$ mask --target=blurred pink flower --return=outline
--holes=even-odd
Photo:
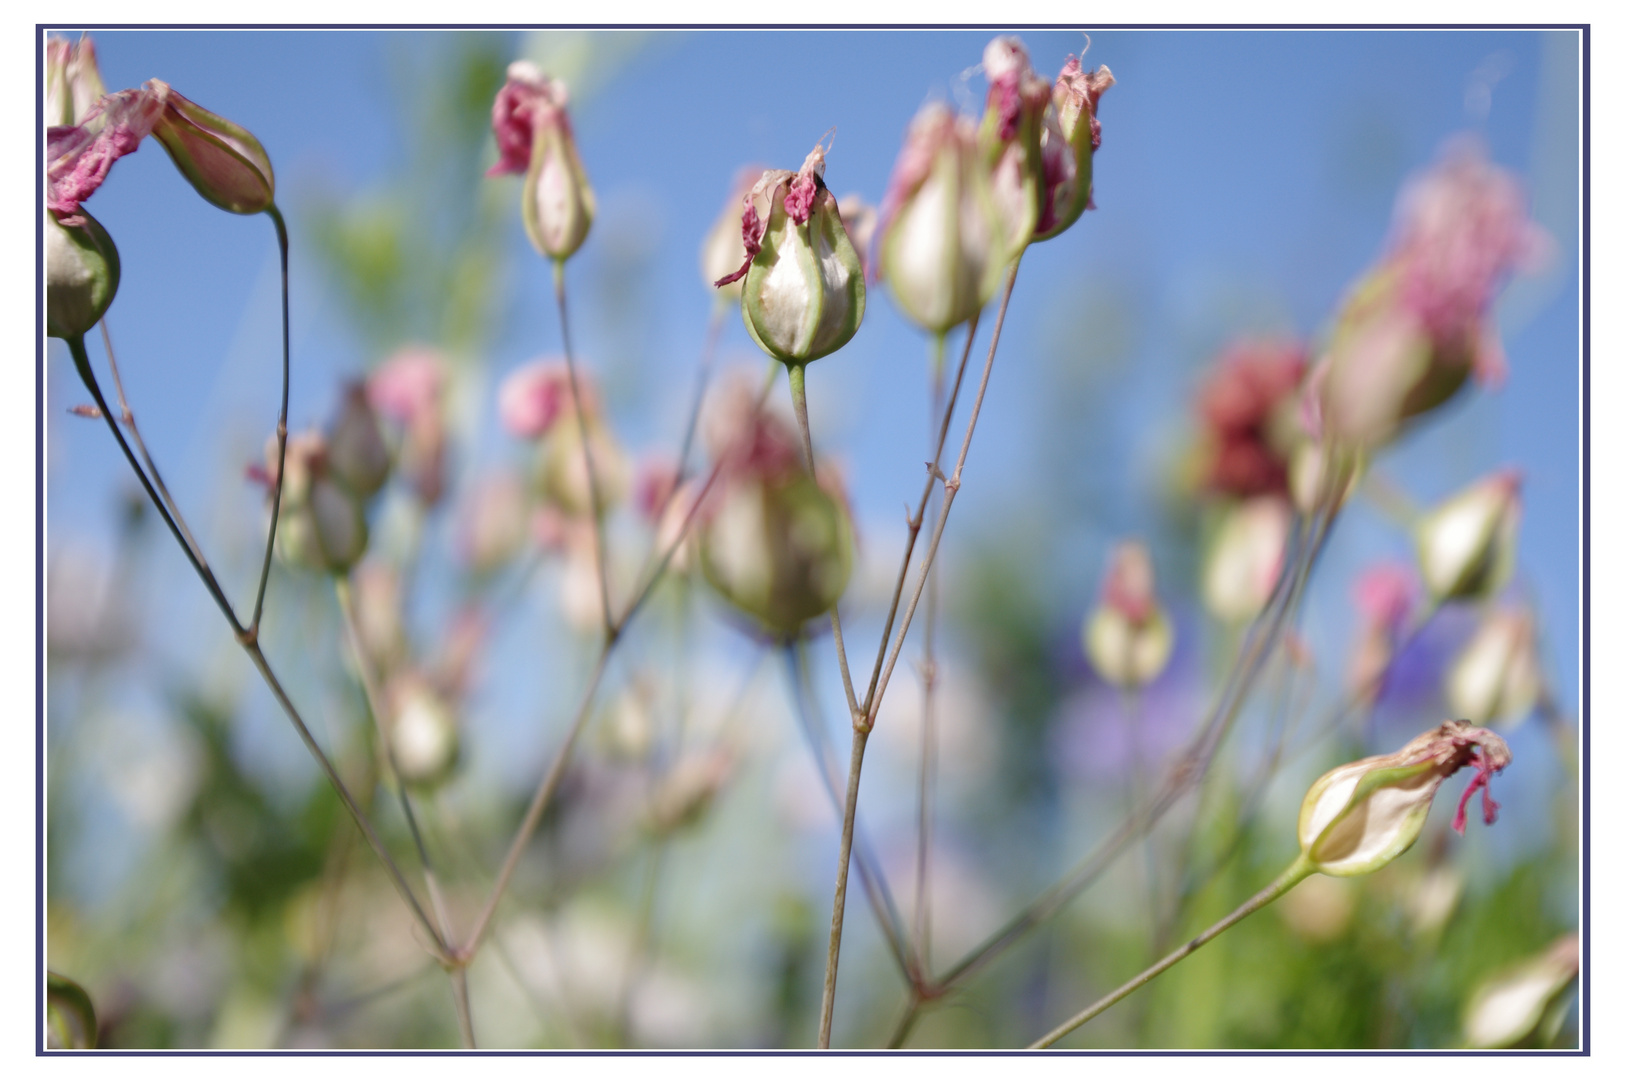
[[[537,439],[546,434],[571,401],[569,371],[563,359],[540,359],[516,369],[505,378],[499,390],[499,415],[504,428],[519,439]],[[581,389],[583,412],[590,418],[597,414],[597,395],[585,371],[578,370],[577,379]]]
[[[500,158],[485,174],[489,177],[526,173],[530,163],[535,131],[539,126],[549,123],[568,123],[563,114],[568,95],[564,84],[543,74],[532,65],[522,61],[510,66],[504,86],[499,91],[492,108],[492,126]]]
[[[379,413],[404,424],[411,424],[428,414],[438,410],[444,379],[442,358],[438,352],[426,346],[407,346],[394,353],[373,372],[367,382],[367,393],[370,402]]]
[[[1387,561],[1371,566],[1361,574],[1355,583],[1352,592],[1354,605],[1369,625],[1391,634],[1398,631],[1416,603],[1419,593],[1417,578],[1406,564],[1396,561]]]
[[[1286,493],[1288,486],[1288,451],[1279,429],[1293,419],[1294,401],[1306,368],[1306,351],[1296,342],[1243,341],[1229,347],[1219,358],[1199,394],[1198,410],[1206,428],[1209,456],[1201,483],[1212,492],[1244,496]]]

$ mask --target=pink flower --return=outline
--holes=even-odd
[[[115,160],[139,149],[141,141],[152,132],[165,106],[150,84],[144,89],[123,91],[104,97],[76,127],[51,127],[47,132],[47,205],[65,226],[80,224],[84,219],[76,213],[81,203],[91,197],[104,182]]]
[[[1042,199],[1034,236],[1043,241],[1066,230],[1087,209],[1093,209],[1093,154],[1101,145],[1101,125],[1096,115],[1099,98],[1116,80],[1106,65],[1093,72],[1085,72],[1078,57],[1069,57],[1052,90],[1053,108],[1047,111],[1041,137]]]
[[[1360,575],[1353,588],[1354,605],[1370,626],[1391,634],[1399,630],[1415,604],[1418,596],[1418,584],[1414,575],[1405,564],[1391,560],[1370,567]]]
[[[443,362],[439,353],[425,346],[409,346],[399,350],[375,369],[367,381],[367,395],[372,406],[381,414],[404,424],[411,424],[430,413],[438,411],[444,378]]]
[[[597,207],[580,162],[565,105],[568,96],[564,84],[543,74],[534,64],[518,60],[508,67],[507,79],[493,103],[492,124],[500,159],[486,172],[489,177],[525,173],[521,199],[522,215],[529,238],[540,253],[560,261],[569,257],[583,243]]]
[[[562,111],[569,97],[564,84],[541,73],[534,65],[520,60],[509,66],[506,83],[499,91],[492,110],[492,124],[500,159],[485,173],[489,177],[524,173],[529,168],[535,131],[540,125],[561,122],[568,124]]]
[[[564,360],[544,359],[531,362],[509,374],[499,390],[499,415],[504,428],[519,439],[536,439],[544,436],[571,402],[569,372]],[[578,380],[581,384],[583,411],[590,417],[597,413],[596,394],[585,373],[578,371]]]
[[[1290,416],[1306,366],[1305,347],[1295,342],[1242,341],[1231,346],[1220,356],[1199,394],[1198,411],[1205,426],[1210,455],[1202,484],[1211,491],[1245,496],[1288,491],[1288,446],[1281,445],[1282,416]]]

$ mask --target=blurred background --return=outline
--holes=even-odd
[[[1497,393],[1474,387],[1394,444],[1339,521],[1299,612],[1292,658],[1271,664],[1207,779],[1088,889],[917,1017],[906,1046],[1023,1046],[1255,892],[1292,857],[1299,799],[1331,764],[1395,748],[1445,717],[1440,681],[1481,612],[1449,605],[1404,647],[1379,698],[1349,722],[1345,670],[1359,637],[1352,584],[1375,561],[1411,559],[1411,518],[1496,468],[1522,470],[1524,511],[1512,600],[1536,611],[1545,695],[1531,713],[1501,719],[1516,761],[1496,783],[1502,820],[1457,839],[1439,807],[1416,850],[1367,879],[1313,879],[1062,1044],[1077,1047],[1459,1047],[1475,991],[1579,925],[1578,807],[1571,750],[1580,692],[1579,37],[1569,32],[1106,32],[1023,34],[1037,70],[1052,76],[1071,52],[1117,76],[1101,103],[1093,213],[1025,257],[940,564],[937,811],[928,884],[933,968],[945,971],[1085,857],[1157,780],[1203,719],[1241,635],[1203,609],[1199,585],[1214,509],[1191,489],[1198,394],[1214,360],[1239,337],[1323,341],[1343,295],[1383,251],[1398,191],[1464,131],[1521,181],[1553,251],[1496,306],[1510,372]],[[833,128],[826,184],[878,204],[911,116],[933,98],[981,111],[983,32],[448,33],[96,32],[109,90],[157,79],[255,133],[271,155],[292,237],[292,431],[328,422],[344,387],[406,346],[437,349],[449,368],[446,496],[428,512],[398,483],[372,509],[370,564],[405,567],[404,649],[458,670],[456,765],[420,795],[430,845],[445,864],[455,916],[466,926],[570,717],[592,656],[578,565],[525,536],[480,562],[476,492],[529,469],[529,451],[497,424],[496,387],[524,362],[562,352],[548,266],[525,240],[514,179],[492,179],[491,103],[509,61],[526,56],[569,85],[571,118],[599,213],[568,273],[575,352],[596,381],[628,470],[680,446],[715,304],[698,256],[742,166],[792,168]],[[88,989],[108,1046],[447,1046],[458,1038],[447,982],[417,943],[404,909],[133,480],[104,427],[67,412],[88,400],[58,342],[47,360],[48,964]],[[803,686],[786,654],[746,633],[697,575],[673,575],[616,655],[579,753],[469,981],[482,1046],[808,1046],[814,1038],[839,825],[799,724],[809,718],[845,759],[847,723],[829,635],[812,631]],[[269,221],[214,210],[152,145],[120,161],[90,208],[119,244],[123,281],[106,321],[141,432],[234,601],[250,605],[265,527],[263,489],[245,477],[275,425],[280,336],[277,250]],[[927,454],[929,344],[877,286],[853,343],[809,369],[813,437],[845,478],[858,534],[857,569],[841,607],[851,656],[868,673]],[[347,777],[373,776],[368,724],[328,580],[278,563],[271,578],[264,648]],[[1102,683],[1079,646],[1111,547],[1126,537],[1148,543],[1176,638],[1169,667],[1133,700]],[[907,926],[912,921],[921,696],[917,623],[869,748],[860,816]],[[905,1010],[907,987],[860,892],[850,892],[834,1045],[883,1046]],[[760,377],[763,361],[732,311],[719,325],[715,379]],[[677,822],[655,811],[699,746],[715,765]],[[623,507],[610,561],[637,567],[650,532]],[[373,814],[404,866],[412,847],[390,797]],[[1558,996],[1540,1037],[1573,1046],[1575,1012]]]

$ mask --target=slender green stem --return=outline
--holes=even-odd
[[[1029,1050],[1047,1047],[1101,1013],[1197,950],[1229,928],[1277,899],[1314,872],[1313,865],[1301,854],[1278,878],[1225,917],[1120,987],[1072,1017],[1029,1046]]]
[[[616,630],[611,612],[608,577],[609,573],[603,516],[604,508],[592,451],[591,442],[569,334],[563,260],[555,260],[553,276],[568,377],[570,385],[575,417],[585,465],[601,604],[601,618],[606,633],[613,636]]]
[[[528,842],[562,778],[576,742],[591,712],[591,706],[606,669],[615,639],[605,638],[580,699],[576,713],[563,741],[538,787],[507,852],[488,899],[463,945],[456,951],[459,964],[468,964],[477,951]]]
[[[821,1004],[818,1049],[829,1049],[835,993],[843,926],[845,901],[860,777],[868,730],[855,727],[853,731],[852,750],[844,812],[826,968]]]
[[[809,475],[816,479],[816,467],[807,412],[805,388],[805,364],[789,364],[789,381],[793,406],[800,430],[806,465]],[[859,723],[860,711],[846,653],[837,603],[831,606],[830,617],[835,648],[850,715],[855,725]]]
[[[917,833],[913,922],[914,949],[923,979],[930,979],[930,917],[929,862],[932,827],[932,791],[935,779],[936,731],[935,696],[938,680],[936,657],[936,627],[939,596],[939,579],[934,567],[928,579],[921,674],[922,690],[921,730],[917,810]],[[930,415],[928,434],[937,427],[943,406],[945,334],[937,333],[932,339]]]
[[[282,386],[276,434],[278,447],[277,469],[273,481],[271,515],[253,611],[248,630],[250,636],[257,636],[263,611],[263,605],[270,572],[281,499],[286,462],[287,428],[290,376],[289,261],[289,245],[286,224],[278,208],[273,203],[265,212],[271,217],[277,234],[281,269],[282,317]]]
[[[865,730],[872,728],[925,587],[926,579],[934,562],[954,502],[961,484],[961,479],[988,385],[1004,322],[1020,265],[1018,260],[1010,268],[984,367],[952,476],[943,480],[943,503],[917,579],[915,590],[905,611],[898,635],[872,694],[864,704],[862,726]]]
[[[390,728],[385,722],[381,695],[362,643],[354,607],[349,576],[334,577],[335,591],[343,622],[375,733],[390,771],[390,777],[422,867],[426,887],[442,941],[452,942],[456,938],[437,878],[398,764]],[[470,1014],[466,978],[462,969],[449,969],[460,1030],[467,1048],[474,1048],[472,1018]]]
[[[843,812],[842,796],[838,790],[839,771],[828,736],[819,720],[823,712],[815,701],[805,639],[797,638],[785,645],[785,654],[795,710],[825,790],[837,815]],[[867,841],[862,822],[854,819],[854,855],[860,880],[878,924],[901,973],[914,986],[924,974],[916,957],[910,953],[900,929],[902,922],[885,876]]]

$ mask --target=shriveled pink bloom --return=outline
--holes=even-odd
[[[1497,384],[1505,376],[1505,364],[1496,335],[1487,318],[1492,301],[1510,273],[1535,266],[1552,244],[1546,233],[1529,220],[1524,192],[1513,175],[1489,162],[1478,142],[1465,139],[1449,144],[1436,168],[1410,182],[1398,201],[1390,259],[1400,268],[1400,301],[1435,340],[1454,341],[1479,337],[1472,361],[1475,374],[1483,382]]]
[[[505,429],[518,438],[535,439],[544,436],[572,402],[568,367],[562,359],[540,359],[511,372],[499,389],[498,407],[500,419]],[[597,414],[597,395],[585,371],[579,371],[577,377],[581,388],[583,412],[590,417]]]
[[[765,170],[742,199],[741,231],[745,257],[739,268],[731,274],[714,282],[715,288],[725,286],[743,278],[762,247],[774,203],[782,186],[786,189],[783,198],[786,213],[795,224],[804,224],[809,220],[818,186],[815,177],[822,178],[825,166],[825,151],[821,143],[816,145],[806,158],[800,170],[794,173],[789,170]]]
[[[1035,231],[1041,239],[1057,234],[1086,210],[1094,209],[1091,161],[1101,142],[1101,124],[1095,112],[1101,95],[1116,82],[1111,70],[1104,65],[1092,72],[1084,71],[1079,57],[1070,55],[1052,89],[1052,108],[1045,113],[1040,149],[1043,189],[1039,216]],[[1085,143],[1083,124],[1087,124],[1087,149]]]
[[[150,81],[145,88],[121,91],[103,98],[77,126],[47,129],[47,205],[65,225],[81,224],[84,220],[77,212],[80,204],[92,196],[105,180],[115,160],[136,151],[164,114],[164,101]]]
[[[1235,343],[1222,353],[1198,395],[1198,411],[1205,427],[1208,457],[1203,483],[1210,491],[1245,496],[1287,491],[1289,447],[1280,445],[1275,428],[1284,409],[1291,410],[1306,368],[1306,349],[1294,341],[1243,341]]]
[[[568,97],[564,83],[544,75],[535,65],[518,60],[509,67],[505,84],[499,91],[492,109],[492,126],[500,158],[485,174],[489,177],[525,173],[529,167],[535,133],[540,125],[554,123],[569,123],[562,113]]]
[[[1386,561],[1370,567],[1360,575],[1353,588],[1353,600],[1356,608],[1370,626],[1392,634],[1402,626],[1417,600],[1420,588],[1415,576],[1406,564],[1396,561]]]
[[[1035,74],[1025,47],[1019,39],[1007,35],[994,38],[984,49],[983,68],[989,83],[988,108],[998,116],[997,136],[1002,142],[1015,138],[1024,114],[1039,115],[1050,101],[1051,87]]]
[[[408,346],[397,351],[376,368],[367,380],[367,399],[380,414],[404,424],[412,424],[429,414],[438,412],[444,380],[444,362],[437,350],[424,346]]]

